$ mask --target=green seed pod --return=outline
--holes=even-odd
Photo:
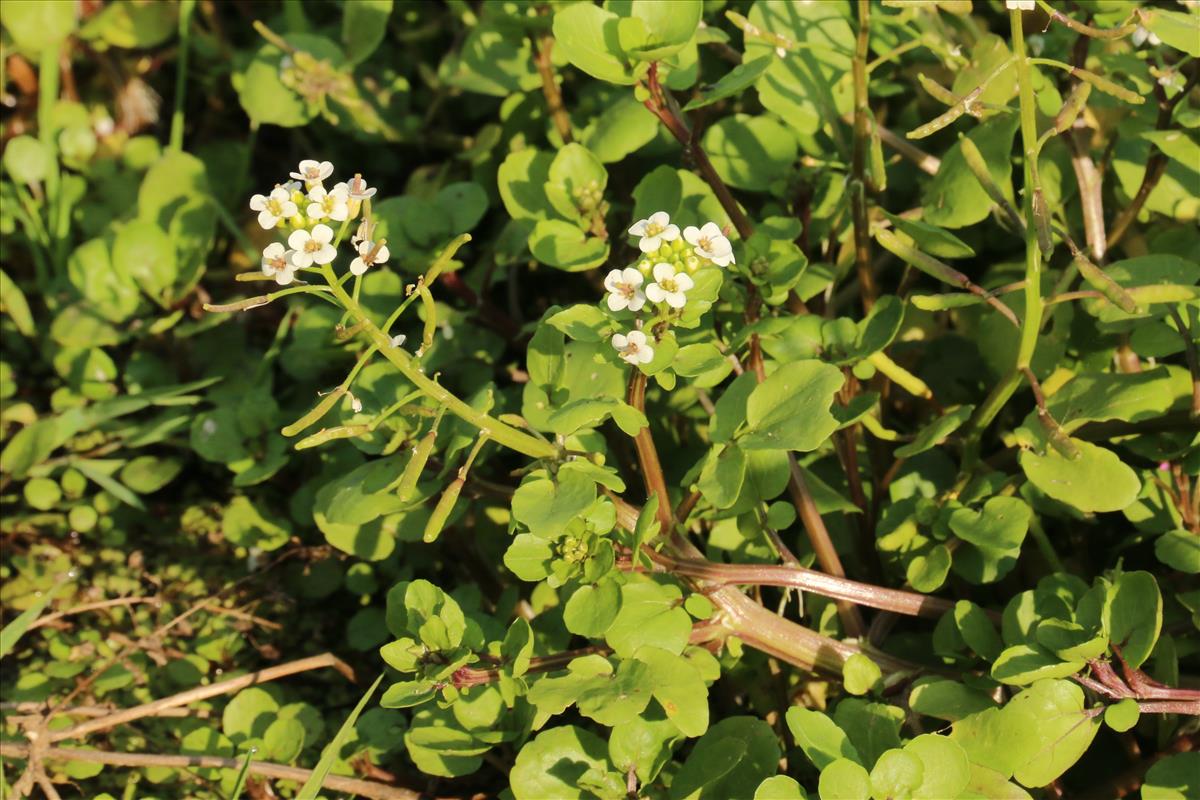
[[[281,429],[281,433],[285,436],[293,436],[320,420],[325,414],[329,412],[347,391],[345,387],[339,387],[328,394],[324,395],[315,407],[295,422]]]
[[[1046,411],[1039,409],[1038,414],[1039,420],[1047,434],[1051,447],[1066,459],[1074,460],[1080,457],[1081,451],[1076,443]]]
[[[219,313],[243,311],[266,305],[272,300],[268,295],[261,295],[226,304],[213,304],[205,303],[203,307],[205,311]]]
[[[969,137],[963,136],[959,141],[961,152],[968,167],[979,182],[991,200],[1002,207],[1008,205],[1008,201],[994,179],[977,145]]]
[[[441,533],[456,503],[465,481],[462,477],[456,477],[446,489],[439,500],[426,525],[422,540],[426,543],[433,543]]]
[[[966,293],[945,293],[947,294],[912,295],[908,298],[911,304],[921,310],[928,311],[941,311],[976,305],[983,303],[983,299],[975,295]]]
[[[1051,231],[1050,214],[1045,197],[1040,188],[1034,190],[1031,204],[1038,244],[1044,258],[1049,258],[1053,251],[1053,240]]]
[[[1105,272],[1089,260],[1082,252],[1073,248],[1074,263],[1089,286],[1100,292],[1111,302],[1127,313],[1131,314],[1137,312],[1137,303],[1131,295]]]
[[[1100,75],[1082,69],[1072,68],[1071,74],[1090,84],[1100,91],[1116,97],[1126,102],[1138,105],[1142,104],[1146,101],[1143,96],[1131,91]]]
[[[411,496],[430,456],[436,442],[437,430],[430,430],[414,448],[413,454],[399,480],[397,491],[398,496],[403,500]]]
[[[963,274],[937,259],[922,252],[903,240],[890,230],[881,229],[876,232],[876,240],[886,249],[918,269],[943,282],[960,287],[967,287],[971,281]]]
[[[340,426],[332,428],[324,429],[301,440],[295,444],[294,449],[301,450],[316,447],[327,442],[340,439],[355,438],[369,431],[369,425],[363,425]]]
[[[471,241],[472,237],[468,234],[461,234],[448,244],[424,276],[424,283],[428,285],[433,283],[448,266],[456,253],[462,246]]]
[[[879,133],[878,126],[872,117],[871,122],[869,171],[870,181],[876,191],[884,191],[887,186],[887,180],[886,165],[883,152],[882,143]]]
[[[1083,82],[1076,85],[1063,103],[1059,113],[1055,118],[1053,128],[1055,134],[1061,134],[1067,131],[1074,123],[1084,108],[1092,88],[1091,83]]]
[[[432,346],[437,323],[437,311],[433,297],[424,283],[419,283],[417,287],[425,312],[423,339],[419,354],[422,354]]]
[[[1139,306],[1157,303],[1186,302],[1200,297],[1200,287],[1174,284],[1159,284],[1147,286],[1128,288],[1128,293]]]
[[[954,94],[948,89],[936,81],[930,78],[923,73],[918,73],[918,80],[924,90],[935,99],[947,105],[953,105],[956,101]]]

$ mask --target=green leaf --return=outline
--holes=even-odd
[[[1161,594],[1153,574],[1143,571],[1123,572],[1112,584],[1108,592],[1108,601],[1103,610],[1103,620],[1105,629],[1111,642],[1120,647],[1122,656],[1130,666],[1136,668],[1142,665],[1152,652],[1161,630],[1163,609]]]
[[[984,188],[968,167],[961,151],[961,145],[955,142],[942,159],[938,172],[923,192],[924,222],[946,228],[961,228],[980,222],[988,217],[992,203]],[[1011,199],[1012,147],[1013,138],[1019,124],[1018,114],[1001,114],[971,129],[967,136],[979,149],[994,181]]]
[[[555,219],[543,219],[536,223],[529,237],[529,248],[534,257],[542,263],[570,272],[588,270],[600,265],[608,258],[609,246],[605,240],[592,236],[572,223]]]
[[[682,592],[672,584],[660,583],[647,579],[633,580],[621,587],[621,609],[604,638],[618,656],[628,658],[644,645],[651,645],[675,654],[681,653],[686,645],[691,631],[691,618],[682,606]]]
[[[844,381],[841,371],[834,366],[810,359],[781,366],[750,392],[746,407],[747,433],[738,440],[744,449],[779,449],[810,451],[820,446],[838,427],[838,422],[830,412],[834,397]],[[796,420],[806,420],[803,426],[796,425]]]
[[[893,749],[882,754],[869,774],[873,797],[890,798],[911,797],[914,790],[921,785],[924,779],[924,764],[920,758],[902,749]]]
[[[1181,529],[1164,533],[1155,542],[1155,554],[1159,561],[1174,569],[1190,574],[1200,573],[1200,535]]]
[[[761,783],[754,792],[753,800],[807,800],[807,794],[796,780],[786,775],[779,775],[768,778]]]
[[[833,761],[820,771],[818,791],[821,800],[862,800],[871,796],[872,783],[870,775],[864,768],[854,761],[843,758]]]
[[[703,137],[703,147],[721,178],[730,185],[741,189],[765,191],[773,181],[778,179],[789,171],[797,156],[797,141],[787,129],[769,117],[739,114],[723,118],[708,128]]]
[[[4,271],[0,269],[0,311],[8,314],[19,332],[24,336],[31,337],[35,334],[34,322],[30,308],[24,294],[19,287]],[[12,149],[11,140],[5,155]]]
[[[966,753],[961,746],[946,736],[931,734],[922,734],[904,744],[903,752],[918,758],[923,766],[921,782],[912,790],[911,800],[940,800],[947,798],[959,797],[970,781],[971,767]]]
[[[348,60],[353,64],[358,64],[367,59],[379,46],[387,32],[387,23],[392,10],[393,0],[355,0],[345,5],[342,19],[341,38]]]
[[[1049,446],[1042,455],[1031,450],[1023,450],[1019,457],[1020,464],[1030,482],[1048,496],[1084,512],[1119,511],[1136,500],[1142,485],[1135,472],[1120,460],[1115,453],[1088,442],[1071,438],[1079,452],[1078,457],[1071,460]]]
[[[1003,643],[991,619],[981,607],[967,600],[961,600],[956,603],[952,613],[960,634],[967,645],[976,653],[986,660],[993,661],[999,656],[1003,648]]]
[[[671,784],[668,796],[673,800],[715,800],[734,797],[748,797],[764,779],[774,774],[781,753],[775,734],[765,722],[754,717],[736,716],[727,718],[712,726],[696,744]]]
[[[580,140],[603,164],[618,162],[651,142],[659,130],[659,121],[648,109],[631,94],[622,92],[616,96],[611,104],[603,107],[580,134]]]
[[[29,185],[43,181],[52,165],[51,155],[44,144],[32,136],[23,134],[11,138],[5,148],[2,159],[4,168],[15,181]],[[4,301],[7,305],[9,301],[6,296]]]
[[[552,538],[556,536],[594,501],[596,496],[595,483],[575,472],[561,473],[557,482],[537,474],[526,478],[514,493],[512,501],[512,515],[514,519],[527,527],[531,533],[546,538]]]
[[[1117,419],[1134,422],[1159,416],[1170,409],[1174,395],[1171,376],[1165,366],[1134,373],[1079,373],[1047,399],[1047,411],[1069,433],[1088,422]],[[1025,421],[1026,428],[1038,424],[1034,419],[1035,414]]]
[[[1016,709],[1015,714],[1027,713],[1036,723],[1026,734],[1033,732],[1038,745],[1031,757],[1014,770],[1014,777],[1022,784],[1030,787],[1043,786],[1056,779],[1079,759],[1091,743],[1100,726],[1100,719],[1084,713],[1084,696],[1082,690],[1071,681],[1041,681],[1013,698],[1005,710]]]
[[[1141,789],[1142,800],[1190,800],[1200,794],[1200,752],[1186,752],[1172,755],[1152,765],[1146,774]]]
[[[901,745],[900,728],[904,720],[904,711],[898,707],[880,702],[870,702],[852,697],[847,697],[839,701],[833,715],[833,720],[845,733],[864,767],[872,767],[883,752]]]
[[[709,719],[708,689],[698,669],[688,659],[653,646],[643,646],[635,653],[634,658],[648,667],[653,696],[667,716],[686,737],[701,737],[708,730]]]
[[[594,585],[585,585],[576,590],[567,601],[563,613],[563,621],[567,629],[572,633],[590,638],[599,638],[604,636],[614,622],[621,607],[621,593],[619,585],[615,581],[606,580]]]
[[[556,49],[560,49],[572,65],[595,78],[617,84],[629,85],[634,83],[634,77],[625,62],[625,54],[619,42],[618,25],[620,19],[617,15],[590,2],[582,2],[561,7],[554,15],[553,27]]]
[[[908,458],[943,444],[948,437],[968,420],[974,411],[975,405],[965,405],[952,409],[942,416],[927,425],[919,431],[913,441],[896,449],[895,454],[896,458]]]
[[[612,320],[595,305],[577,304],[568,307],[546,318],[546,322],[573,340],[588,342],[599,342],[605,340],[612,327]]]
[[[1064,661],[1042,647],[1020,644],[1006,648],[995,660],[990,671],[991,676],[1002,683],[1014,685],[1027,685],[1039,680],[1051,678],[1060,678],[1073,674],[1083,668],[1085,661]]]
[[[549,170],[554,158],[551,154],[531,148],[511,152],[501,164],[497,173],[497,185],[501,199],[510,216],[517,220],[541,220],[557,217],[557,213],[547,198],[544,187],[549,181]]]
[[[35,621],[40,617],[59,590],[75,576],[69,575],[59,581],[49,590],[37,594],[30,606],[0,630],[0,659],[11,653],[16,644]]]
[[[841,728],[825,714],[821,712],[796,706],[787,709],[786,716],[787,726],[799,746],[808,758],[819,770],[823,770],[832,763],[840,759],[848,759],[856,763],[861,761],[860,755]]]
[[[720,509],[728,508],[736,502],[745,480],[747,461],[746,453],[735,444],[724,446],[717,445],[709,452],[696,485],[707,500]]]
[[[682,108],[684,112],[704,107],[740,93],[755,82],[775,60],[774,55],[764,55],[749,61],[744,61],[737,65],[714,84],[704,90],[701,96],[692,100]]]
[[[843,681],[845,690],[854,695],[862,695],[876,688],[881,683],[882,675],[881,668],[867,656],[861,653],[853,653],[843,664]]]
[[[1200,57],[1200,17],[1194,13],[1188,13],[1156,8],[1147,8],[1140,11],[1142,25],[1164,43],[1193,57]]]
[[[543,800],[551,797],[563,800],[588,800],[597,796],[588,787],[614,784],[619,793],[624,781],[612,773],[604,741],[588,731],[575,726],[563,726],[543,731],[520,749],[509,776],[510,785],[515,800]]]
[[[1114,731],[1123,732],[1130,730],[1137,724],[1140,714],[1138,702],[1133,698],[1126,698],[1105,708],[1104,717],[1105,724]]]
[[[630,57],[642,61],[663,61],[680,51],[693,37],[701,18],[703,5],[694,3],[680,4],[670,0],[632,0],[629,6],[631,18],[640,21],[643,27],[637,37],[640,41],[636,47],[628,48]]]
[[[35,53],[62,42],[76,27],[77,6],[75,2],[45,2],[41,0],[7,0],[2,24],[18,47]]]
[[[995,701],[986,693],[955,681],[939,678],[921,678],[914,684],[909,700],[910,708],[918,713],[953,722],[987,709],[996,707]]]

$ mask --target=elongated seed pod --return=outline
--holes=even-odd
[[[1145,103],[1144,97],[1102,76],[1083,69],[1072,67],[1069,73],[1090,84],[1098,90],[1116,97],[1126,102],[1138,105]]]
[[[1184,302],[1200,298],[1200,287],[1175,284],[1159,284],[1139,287],[1130,287],[1127,291],[1139,306],[1144,306],[1155,303]]]
[[[1044,258],[1049,258],[1053,251],[1053,242],[1048,205],[1044,195],[1040,188],[1036,188],[1033,192],[1031,206],[1039,248]]]
[[[399,480],[397,488],[397,494],[402,500],[407,499],[411,496],[431,454],[435,444],[437,433],[435,429],[429,431],[421,440],[414,449],[413,454]]]
[[[468,234],[461,234],[448,244],[429,269],[424,277],[424,283],[429,286],[437,279],[450,263],[456,253],[462,246],[471,241],[472,237]]]
[[[205,311],[219,313],[242,311],[266,305],[272,300],[268,295],[261,295],[252,297],[226,304],[213,304],[205,303],[203,307]]]
[[[340,426],[332,428],[324,429],[301,440],[294,445],[294,449],[299,450],[313,448],[330,441],[357,437],[369,431],[369,425],[362,425]]]
[[[928,311],[941,311],[981,304],[985,301],[977,295],[966,293],[944,293],[946,294],[912,295],[908,298],[912,305],[921,310]]]
[[[887,229],[878,229],[875,237],[879,244],[903,260],[925,273],[941,281],[962,288],[972,285],[966,275],[935,258],[919,250]]]
[[[1100,292],[1111,302],[1127,313],[1135,313],[1137,309],[1137,303],[1131,295],[1098,266],[1094,264],[1077,248],[1073,248],[1074,263],[1088,285]]]
[[[423,538],[424,543],[432,543],[438,538],[445,526],[446,522],[454,508],[465,481],[462,477],[456,477],[442,494],[424,529]]]
[[[936,81],[930,78],[923,73],[918,73],[917,77],[920,84],[925,91],[935,99],[947,105],[952,105],[956,102],[956,98],[951,91]]]
[[[1086,82],[1077,83],[1064,102],[1058,114],[1055,118],[1053,128],[1055,134],[1061,134],[1067,131],[1074,123],[1085,106],[1093,85]]]
[[[871,185],[875,191],[885,191],[887,186],[887,173],[882,144],[877,124],[872,117],[871,123],[869,171]]]
[[[346,393],[346,388],[340,386],[328,394],[324,395],[315,407],[295,422],[281,429],[281,433],[285,436],[293,436],[320,420]]]
[[[1044,409],[1038,409],[1039,420],[1047,434],[1051,447],[1066,459],[1074,460],[1080,457],[1081,451],[1076,443]]]
[[[432,345],[437,323],[437,311],[433,297],[424,283],[419,283],[417,289],[425,310],[423,341],[419,352],[424,354]]]
[[[981,152],[973,140],[966,136],[959,139],[960,150],[965,162],[972,173],[980,183],[988,197],[1001,208],[1015,228],[1024,230],[1024,223],[998,185],[992,175]]]

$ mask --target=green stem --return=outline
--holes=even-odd
[[[356,323],[362,325],[362,331],[391,363],[414,385],[449,411],[487,434],[493,440],[509,448],[535,459],[548,459],[557,456],[557,451],[553,445],[521,431],[489,415],[475,409],[425,374],[406,351],[391,346],[389,337],[371,321],[361,306],[352,299],[339,282],[331,267],[325,264],[323,271],[330,289],[337,301],[350,312]]]
[[[38,123],[38,138],[45,151],[48,165],[45,183],[45,208],[51,255],[51,268],[56,272],[61,259],[62,250],[59,209],[62,202],[60,187],[60,174],[55,129],[53,123],[54,109],[58,99],[60,84],[60,43],[45,47],[41,54],[39,64]],[[50,287],[42,287],[45,292]]]
[[[184,104],[188,63],[191,18],[195,7],[195,0],[180,0],[178,24],[179,49],[177,65],[174,105],[171,127],[169,148],[173,153],[182,151],[184,127]]]
[[[1020,116],[1024,163],[1023,213],[1025,223],[1026,267],[1024,293],[1025,305],[1016,362],[1012,370],[1004,376],[976,411],[965,432],[963,473],[973,469],[978,459],[982,434],[1011,397],[1020,384],[1023,370],[1030,366],[1036,347],[1042,321],[1044,304],[1041,292],[1042,255],[1033,218],[1033,199],[1036,189],[1036,164],[1038,139],[1030,62],[1026,53],[1021,11],[1010,11],[1014,57],[1018,71]]]

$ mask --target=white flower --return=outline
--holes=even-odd
[[[676,309],[682,308],[686,303],[685,292],[694,287],[694,283],[690,276],[684,273],[677,273],[672,265],[667,263],[657,263],[652,270],[656,282],[649,285],[645,291],[646,296],[654,303],[665,303],[669,306]]]
[[[301,190],[303,184],[297,180],[290,180],[281,185],[290,195],[295,192]]]
[[[666,211],[652,213],[648,219],[640,220],[629,229],[629,233],[640,237],[639,247],[642,252],[649,253],[656,251],[664,241],[668,242],[677,240],[681,235],[677,225],[670,223],[670,218]]]
[[[604,285],[609,293],[607,300],[608,307],[614,312],[626,309],[636,312],[644,306],[646,298],[640,287],[644,279],[640,271],[632,267],[628,267],[623,270],[615,269],[610,272],[605,279]]]
[[[262,255],[261,268],[263,273],[274,278],[279,285],[286,285],[294,281],[297,265],[291,260],[296,251],[286,250],[283,244],[277,242],[269,245],[264,249]]]
[[[350,270],[352,274],[360,276],[366,272],[369,267],[386,262],[390,253],[383,239],[377,244],[371,241],[363,241],[357,245],[359,254],[350,264]]]
[[[654,358],[654,350],[647,342],[645,334],[638,330],[632,330],[627,335],[615,334],[611,341],[613,347],[618,350],[620,357],[628,363],[633,365],[649,363]]]
[[[361,174],[356,173],[353,179],[349,183],[349,196],[351,200],[357,200],[362,201],[372,197],[377,193],[377,188],[368,188],[366,182],[362,179]]]
[[[1036,10],[1036,0],[1006,0],[1006,9],[1010,10],[1031,11]]]
[[[287,189],[278,185],[268,196],[257,194],[250,199],[250,208],[259,212],[258,222],[262,228],[268,230],[276,227],[281,220],[298,215],[298,206],[293,202]]]
[[[403,346],[407,338],[405,334],[402,334],[391,337],[389,341],[390,345],[394,348],[399,348]]]
[[[312,232],[302,229],[294,231],[288,238],[288,244],[295,252],[291,258],[297,267],[310,267],[314,262],[318,264],[330,264],[336,256],[336,250],[330,243],[333,237],[333,231],[328,225],[318,224],[313,227]]]
[[[327,218],[340,222],[346,220],[349,215],[348,201],[349,201],[347,184],[341,181],[329,192],[319,185],[313,188],[308,194],[309,204],[305,212],[309,218],[315,220]]]
[[[686,227],[683,232],[684,239],[695,248],[698,255],[711,261],[718,266],[726,267],[735,262],[731,243],[714,222],[709,222],[700,228],[690,226]]]
[[[318,162],[312,159],[306,159],[299,162],[298,171],[289,173],[290,177],[304,181],[310,186],[319,184],[332,173],[334,168],[331,162],[327,161]]]

